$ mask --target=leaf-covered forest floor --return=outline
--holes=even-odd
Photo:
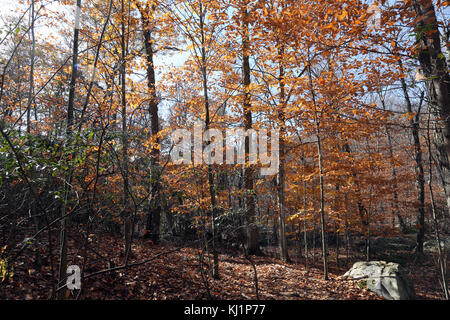
[[[132,247],[133,254],[129,260],[130,264],[150,259],[147,263],[96,275],[83,280],[81,293],[76,290],[70,293],[69,299],[195,299],[284,299],[308,299],[357,300],[382,299],[375,294],[364,289],[358,281],[344,279],[342,275],[350,268],[353,262],[363,260],[363,256],[352,256],[347,267],[345,256],[340,255],[340,267],[335,262],[335,250],[330,247],[329,266],[329,281],[323,280],[322,263],[319,248],[315,253],[315,259],[309,258],[309,267],[306,268],[304,258],[300,258],[291,252],[292,263],[284,263],[275,256],[275,248],[266,249],[266,255],[262,257],[252,256],[251,259],[257,271],[258,297],[256,294],[254,269],[252,263],[243,255],[242,250],[229,250],[219,255],[220,267],[220,279],[212,279],[207,270],[212,262],[212,256],[204,256],[201,263],[201,250],[194,247],[177,247],[169,244],[153,245],[148,241],[136,239]],[[50,299],[52,290],[52,278],[48,254],[41,253],[42,267],[38,268],[34,262],[35,256],[32,249],[28,249],[16,262],[13,277],[0,284],[0,299]],[[82,274],[88,276],[96,272],[123,265],[124,256],[117,253],[123,251],[123,240],[102,234],[101,239],[92,238],[92,244],[87,252],[77,249],[81,247],[79,241],[69,240],[69,264],[83,265],[83,257],[87,254],[89,258]],[[428,256],[417,260],[414,255],[406,252],[400,258],[410,271],[418,299],[442,299],[437,270],[434,257]],[[54,273],[57,274],[57,253],[55,249],[54,260]]]

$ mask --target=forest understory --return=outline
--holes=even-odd
[[[0,2],[0,299],[50,300],[251,300],[328,300],[392,299],[397,300],[450,300],[448,268],[450,237],[450,0],[341,1],[287,0],[25,0]]]
[[[357,261],[365,261],[364,253],[352,251],[347,261],[344,249],[340,249],[339,266],[336,262],[336,247],[329,246],[329,259],[328,264],[329,280],[323,280],[322,262],[320,249],[309,249],[307,267],[304,256],[299,254],[298,249],[289,251],[291,263],[283,263],[279,258],[278,248],[270,246],[263,249],[264,256],[252,256],[247,259],[242,250],[224,247],[219,249],[220,279],[213,279],[209,272],[212,256],[193,246],[182,247],[167,243],[153,245],[150,240],[137,239],[132,246],[132,253],[127,268],[122,268],[124,260],[123,254],[117,255],[114,249],[122,245],[124,239],[104,234],[99,239],[88,238],[94,243],[87,252],[78,251],[83,240],[74,235],[69,242],[69,264],[76,264],[83,266],[84,256],[87,262],[82,275],[89,278],[82,281],[82,290],[67,291],[67,299],[93,300],[245,300],[383,300],[378,295],[365,289],[361,280],[344,279],[343,274]],[[1,284],[0,299],[16,299],[35,300],[52,298],[52,271],[48,252],[40,252],[41,267],[36,266],[36,253],[29,249],[17,261],[13,276]],[[419,257],[409,250],[385,253],[373,253],[373,257],[402,263],[410,272],[418,300],[442,300],[443,296],[438,279],[437,257],[432,253]],[[257,271],[257,291],[255,285],[254,265]],[[57,254],[55,250],[53,266],[57,266]],[[147,260],[151,260],[138,266],[131,266]],[[106,271],[116,267],[116,271]],[[105,272],[93,276],[96,272]],[[447,268],[450,261],[447,257]]]

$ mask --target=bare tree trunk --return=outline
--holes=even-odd
[[[320,123],[316,122],[317,130],[317,146],[318,158],[319,170],[320,192],[320,209],[321,231],[322,251],[323,261],[324,279],[328,281],[328,266],[327,255],[326,230],[325,214],[324,210],[325,206],[324,195],[324,185],[323,176],[322,159],[321,140],[320,133],[319,124]]]
[[[210,128],[210,109],[208,91],[207,65],[206,56],[206,41],[204,31],[204,20],[206,13],[204,10],[203,4],[201,2],[199,7],[200,11],[199,15],[200,19],[199,24],[200,24],[201,44],[201,54],[203,91],[204,95],[205,117],[205,132]],[[217,209],[214,180],[214,175],[212,165],[208,163],[207,170],[208,180],[209,186],[209,190],[211,201],[211,216],[212,238],[213,262],[212,274],[213,278],[219,278],[219,266],[218,255],[216,245],[216,229],[215,218]]]
[[[258,229],[256,224],[255,207],[255,201],[253,177],[254,175],[254,166],[249,163],[250,154],[250,136],[245,136],[245,160],[246,164],[244,170],[245,209],[247,228],[247,254],[261,255],[262,253],[259,247],[259,238]],[[244,96],[243,106],[244,116],[244,126],[246,131],[252,129],[252,122],[251,99],[250,89],[251,81],[251,73],[249,59],[249,26],[247,6],[247,1],[242,7],[242,50],[243,74]]]
[[[304,216],[304,222],[303,226],[304,230],[304,242],[305,262],[305,266],[307,270],[308,268],[308,250],[307,231],[307,204],[306,191],[307,185],[306,181],[304,181],[303,186],[303,196]]]
[[[405,233],[407,232],[407,227],[403,218],[400,213],[398,198],[398,185],[397,172],[394,161],[394,157],[392,140],[391,133],[387,125],[386,124],[385,129],[386,133],[388,142],[389,154],[392,170],[393,184],[393,197],[394,199],[393,203],[394,207],[393,211],[393,215],[396,216],[399,222],[402,232]],[[383,110],[386,110],[385,100],[381,93],[378,93],[382,104]]]
[[[129,185],[128,176],[128,143],[127,120],[127,111],[126,88],[126,58],[125,27],[125,15],[124,0],[121,0],[121,49],[122,57],[121,55],[120,81],[121,85],[122,129],[122,164],[123,186],[123,207],[124,219],[125,257],[125,264],[127,264],[131,248],[131,213],[129,209],[128,200]]]
[[[34,101],[33,97],[34,91],[34,76],[35,54],[35,45],[36,47],[35,38],[35,29],[34,25],[35,19],[35,1],[33,0],[31,2],[31,13],[30,20],[31,24],[30,28],[31,38],[30,64],[29,86],[28,104],[27,108],[26,125],[27,134],[31,134],[31,109]]]
[[[154,57],[153,44],[154,41],[152,36],[153,26],[152,17],[155,10],[155,5],[150,5],[144,9],[138,5],[141,16],[145,46],[147,75],[147,84],[149,91],[150,98],[148,111],[150,116],[152,144],[150,162],[150,194],[151,198],[148,207],[145,238],[149,238],[154,244],[160,243],[160,221],[161,215],[160,186],[160,149],[159,151],[160,140],[158,136],[159,130],[158,103],[156,92],[156,81],[153,57]]]
[[[366,223],[367,229],[366,247],[366,261],[370,261],[371,255],[370,257],[371,249],[371,244],[370,239],[371,241],[370,223],[370,216],[368,211],[364,208],[365,212],[366,210],[367,221],[367,225]]]
[[[321,142],[320,121],[318,118],[316,101],[315,98],[315,93],[312,81],[311,69],[309,65],[308,69],[309,79],[310,88],[314,107],[315,107],[315,117],[317,146],[317,150],[319,171],[320,197],[320,209],[321,231],[322,251],[323,263],[324,279],[328,280],[328,257],[326,238],[326,231],[325,210],[324,187],[323,175],[322,150]]]
[[[418,203],[417,224],[418,229],[417,234],[417,238],[416,253],[423,253],[423,245],[425,229],[424,221],[425,211],[425,189],[424,172],[420,140],[419,131],[420,110],[420,106],[416,116],[410,120],[411,130],[413,136],[416,167],[415,166],[416,173],[416,183],[418,191],[417,199]],[[407,88],[406,81],[401,76],[400,80],[406,103],[407,110],[410,115],[413,111]],[[398,61],[400,69],[404,69],[401,60]]]
[[[314,216],[313,233],[312,231],[313,239],[313,245],[312,243],[313,248],[312,252],[313,260],[313,265],[315,265],[316,261],[316,253],[315,255],[316,247],[316,226],[317,226],[315,217]]]
[[[336,264],[339,269],[339,259],[340,249],[339,232],[339,227],[337,223],[335,223],[336,241]]]
[[[279,161],[278,184],[278,194],[279,216],[279,237],[280,257],[283,262],[289,262],[290,260],[288,253],[286,234],[285,200],[284,188],[285,186],[285,164],[286,150],[285,146],[286,132],[286,121],[284,112],[286,107],[285,88],[285,75],[283,59],[285,49],[283,44],[281,44],[278,50],[279,60],[279,75],[280,105],[281,109],[279,112],[278,117],[280,129],[279,140]]]
[[[26,131],[28,135],[29,150],[28,152],[30,157],[32,157],[33,153],[31,133],[31,109],[34,103],[34,77],[35,55],[35,49],[36,45],[35,36],[35,1],[33,0],[31,1],[30,24],[31,43],[30,58],[30,64],[29,85],[27,113],[26,124]],[[36,215],[36,205],[31,201],[29,201],[29,211],[33,220],[37,233],[39,230],[41,225],[40,220]],[[40,268],[41,262],[41,256],[40,258],[39,250],[35,250],[35,262]],[[30,180],[34,180],[33,176],[34,176],[33,167],[30,170]]]
[[[61,219],[60,242],[60,254],[59,269],[58,288],[65,286],[57,292],[57,299],[65,299],[67,290],[64,282],[67,276],[67,237],[68,219],[66,216],[67,207],[71,192],[72,172],[72,165],[69,165],[66,174],[64,188],[64,195],[61,213],[62,221]],[[66,147],[72,147],[72,141],[74,118],[74,103],[76,86],[78,59],[78,49],[79,27],[79,23],[81,8],[81,0],[77,0],[75,15],[75,22],[73,46],[72,71],[69,92],[69,97],[67,110],[66,127]]]
[[[445,192],[447,199],[447,206],[450,211],[450,165],[449,161],[450,155],[450,76],[444,54],[443,54],[439,37],[440,33],[433,3],[431,0],[413,0],[412,5],[417,15],[415,26],[418,45],[418,57],[423,73],[427,79],[426,82],[428,93],[434,115],[439,121],[436,125],[436,131],[434,141],[438,154],[438,164],[444,183]]]
[[[435,235],[435,241],[437,242],[438,252],[438,258],[441,280],[440,280],[444,294],[446,300],[449,300],[449,292],[447,284],[446,265],[445,256],[442,249],[438,222],[436,212],[434,196],[432,186],[432,179],[433,175],[432,164],[432,155],[430,133],[430,116],[428,117],[427,132],[427,142],[429,158],[429,175],[428,184],[429,190],[432,209],[433,218]]]
[[[345,222],[345,233],[346,251],[346,266],[347,268],[349,264],[350,252],[350,238],[349,229],[348,214],[347,209],[348,211],[348,201],[346,193],[344,196],[345,198]]]

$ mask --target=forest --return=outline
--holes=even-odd
[[[17,0],[0,0],[0,300],[449,300],[450,231],[450,1],[444,0]]]

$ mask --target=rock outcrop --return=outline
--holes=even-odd
[[[358,279],[365,280],[368,289],[378,294],[384,298],[390,300],[410,300],[415,298],[415,293],[412,281],[410,279],[407,272],[403,267],[396,263],[383,261],[372,261],[368,262],[356,262],[351,269],[344,274],[344,277],[360,280]]]

